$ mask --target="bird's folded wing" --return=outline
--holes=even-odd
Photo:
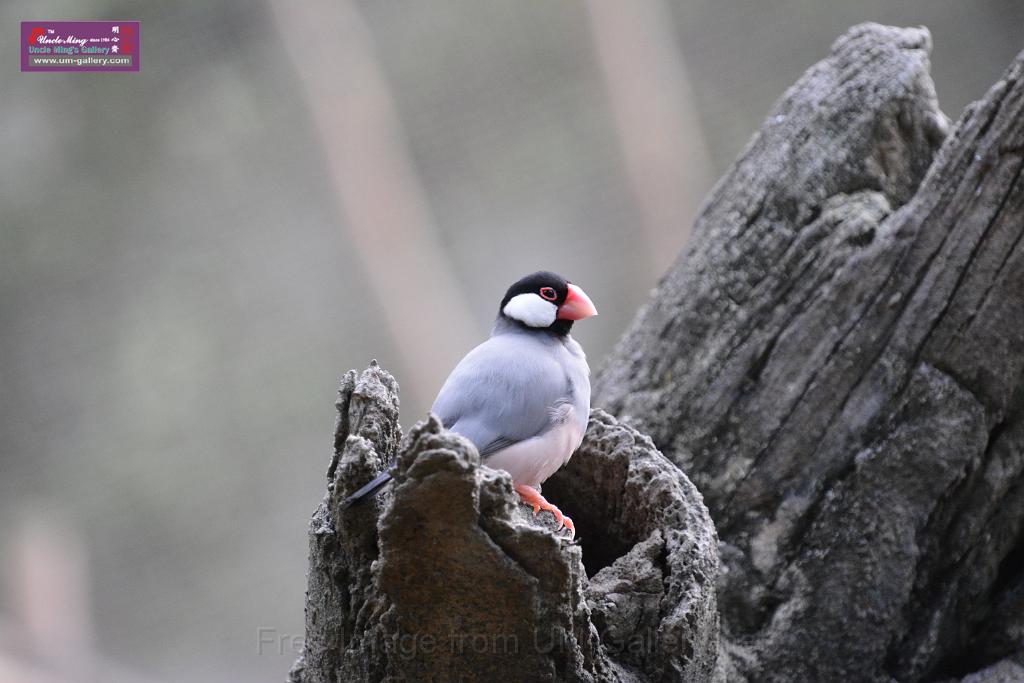
[[[512,335],[500,335],[491,338],[473,350],[459,363],[442,388],[432,408],[444,425],[472,441],[483,457],[521,441],[540,435],[552,426],[552,415],[558,406],[570,399],[570,389],[564,369],[542,343]]]

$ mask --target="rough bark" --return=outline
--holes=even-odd
[[[660,284],[595,382],[595,402],[619,417],[595,409],[581,450],[545,487],[578,525],[577,544],[518,506],[507,475],[481,467],[474,447],[428,419],[401,439],[395,379],[375,366],[342,382],[334,457],[328,472],[328,492],[311,525],[306,644],[290,680],[305,683],[358,680],[785,681],[1016,681],[1024,670],[1024,141],[1024,54],[949,135],[928,74],[928,32],[865,25],[853,28],[786,95],[705,205],[688,248]],[[371,503],[345,510],[339,502],[397,456],[395,485]],[[698,492],[679,468],[692,476],[708,502],[721,542]]]
[[[444,430],[434,418],[418,424],[402,441],[398,424],[397,384],[389,374],[374,364],[360,376],[351,371],[340,385],[334,458],[328,470],[328,491],[311,524],[305,650],[290,674],[292,682],[383,681],[709,681],[716,665],[719,640],[715,583],[718,575],[717,536],[699,494],[685,476],[656,450],[650,440],[599,411],[594,414],[583,445],[553,487],[564,510],[578,521],[580,544],[555,530],[548,515],[536,517],[518,504],[508,475],[479,466],[479,455],[469,442]],[[393,487],[364,505],[342,510],[340,502],[397,456]]]
[[[730,677],[757,680],[919,681],[958,677],[1024,651],[1024,256],[1024,96],[1024,54],[978,104],[969,107],[948,139],[928,72],[929,37],[925,29],[856,26],[784,96],[750,145],[713,192],[697,221],[692,241],[638,315],[595,383],[595,403],[651,436],[658,447],[691,477],[705,497],[721,536],[723,569],[719,589]]]

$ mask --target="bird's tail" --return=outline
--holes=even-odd
[[[389,482],[392,478],[390,471],[386,470],[377,476],[368,483],[347,497],[341,506],[342,510],[348,508],[375,494],[380,489]]]

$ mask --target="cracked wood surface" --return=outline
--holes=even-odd
[[[928,31],[864,25],[853,28],[784,97],[704,206],[692,242],[661,283],[595,381],[595,409],[581,450],[545,489],[577,523],[580,545],[552,533],[554,526],[516,506],[508,477],[480,467],[475,449],[429,420],[401,439],[396,382],[377,366],[346,376],[339,392],[339,417],[326,497],[311,521],[306,642],[289,679],[306,683],[349,680],[798,681],[1000,681],[1024,667],[1024,186],[1024,55],[950,133],[928,76]],[[372,502],[342,512],[339,502],[397,457],[395,485]]]
[[[1024,314],[1024,86],[1020,56],[981,102],[969,107],[948,139],[928,72],[928,32],[865,25],[854,28],[785,95],[743,155],[717,186],[698,219],[693,240],[637,317],[595,383],[595,402],[649,435],[701,488],[723,541],[720,604],[730,652],[730,677],[757,680],[925,680],[963,674],[1021,650],[1024,592],[1023,492]]]
[[[305,646],[290,675],[293,683],[325,683],[339,681],[711,681],[720,648],[716,585],[718,570],[717,537],[700,495],[684,475],[655,449],[650,440],[599,411],[593,415],[581,449],[551,488],[563,508],[579,521],[581,544],[556,531],[550,515],[533,516],[518,500],[508,474],[480,467],[478,453],[468,441],[444,430],[434,417],[415,426],[399,445],[397,383],[375,363],[361,375],[347,374],[339,391],[335,453],[328,470],[328,491],[311,524]],[[374,499],[344,510],[340,503],[397,456],[393,485]]]

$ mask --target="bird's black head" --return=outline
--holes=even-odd
[[[521,278],[508,289],[499,307],[499,316],[530,329],[544,329],[560,335],[568,335],[574,321],[596,315],[598,311],[583,290],[559,275],[546,271],[540,271]]]

